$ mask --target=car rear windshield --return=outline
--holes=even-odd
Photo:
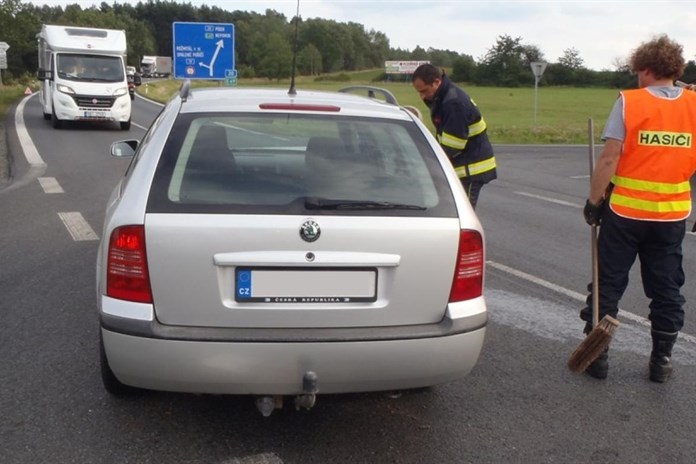
[[[354,117],[272,112],[235,114],[181,114],[174,126],[159,162],[148,203],[148,212],[281,214],[313,214],[402,215],[455,217],[456,211],[451,191],[442,169],[425,137],[412,121]]]

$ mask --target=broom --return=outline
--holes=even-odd
[[[610,316],[606,316],[599,322],[599,282],[597,242],[597,226],[592,224],[591,229],[592,269],[592,307],[593,329],[573,353],[568,362],[568,368],[572,371],[577,373],[584,372],[590,364],[596,360],[599,356],[609,345],[619,322]],[[590,175],[594,170],[594,140],[593,121],[590,117],[588,122],[589,140]]]

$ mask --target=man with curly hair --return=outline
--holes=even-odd
[[[653,344],[649,362],[649,379],[655,382],[666,382],[673,370],[671,362],[672,350],[684,321],[684,298],[680,292],[685,280],[682,264],[682,244],[685,234],[686,220],[691,210],[690,179],[696,169],[696,93],[674,86],[674,81],[684,73],[683,47],[663,34],[639,45],[630,56],[630,69],[637,75],[639,89],[623,91],[613,107],[602,135],[604,145],[592,175],[589,196],[584,209],[585,221],[591,225],[601,225],[598,240],[599,272],[599,315],[617,317],[618,303],[628,284],[630,270],[637,256],[640,262],[642,283],[646,296],[650,299],[649,316]],[[606,351],[585,371],[591,376],[602,379],[608,376],[608,355]],[[591,293],[580,316],[586,323],[584,333],[592,331]]]

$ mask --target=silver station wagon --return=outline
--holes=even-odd
[[[141,141],[117,142],[110,147],[114,156],[133,156],[129,168],[108,202],[97,264],[97,300],[101,326],[101,365],[103,384],[111,394],[124,394],[143,389],[198,393],[255,395],[262,412],[267,415],[287,396],[293,396],[298,407],[311,408],[318,394],[414,389],[448,382],[465,376],[479,360],[488,318],[483,294],[485,253],[482,228],[444,152],[415,113],[398,105],[389,92],[371,88],[326,92],[231,88],[191,89],[186,82],[177,96],[168,103]]]

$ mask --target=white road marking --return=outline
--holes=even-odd
[[[228,460],[223,461],[222,464],[282,464],[285,462],[274,453],[262,453],[260,454],[252,455],[239,458],[235,458]]]
[[[23,115],[25,106],[30,97],[31,98],[38,93],[34,93],[24,98],[17,107],[15,114],[15,125],[19,141],[27,161],[32,167],[39,166],[45,167],[46,164],[41,157],[28,132],[24,123],[24,119]]]
[[[53,194],[64,193],[64,191],[58,182],[55,177],[39,177],[38,180],[41,186],[46,194]]]
[[[525,192],[518,191],[513,193],[515,193],[519,195],[537,199],[565,206],[582,209],[583,206],[573,203],[555,199],[554,198],[546,197]]]
[[[148,128],[133,122],[131,122],[131,126],[132,125],[145,131],[149,130],[148,129]]]
[[[68,230],[74,241],[84,241],[99,240],[97,235],[79,212],[59,212],[58,215]]]
[[[519,195],[537,199],[565,206],[574,207],[572,208],[580,209],[584,208],[584,205],[580,205],[564,201],[525,192],[517,191],[513,193],[515,193]],[[686,235],[696,235],[696,232],[692,232],[687,228]]]
[[[590,175],[588,174],[584,175],[580,175],[570,176],[570,178],[575,179],[586,179],[590,178]]]
[[[586,295],[570,290],[547,281],[540,278],[524,272],[490,260],[485,262],[492,267],[499,270],[542,287],[553,291],[584,303],[586,300]],[[619,318],[629,320],[646,327],[650,327],[651,323],[648,319],[620,308],[619,311]],[[692,343],[696,343],[696,337],[681,332],[679,338]]]

